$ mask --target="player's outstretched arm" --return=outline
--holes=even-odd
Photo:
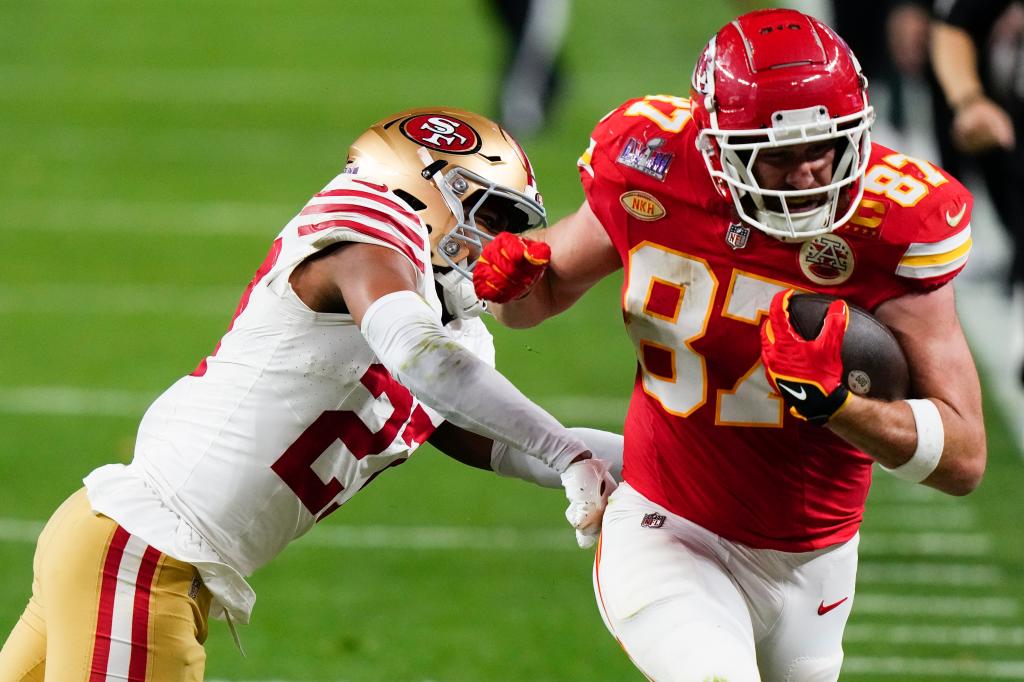
[[[457,460],[480,469],[489,469],[502,476],[517,478],[550,488],[564,488],[569,502],[565,517],[576,530],[576,538],[580,547],[591,547],[600,533],[601,521],[607,501],[621,480],[622,468],[623,437],[619,434],[582,427],[571,428],[570,431],[584,441],[594,457],[577,462],[561,473],[536,458],[499,441],[492,441],[445,422],[438,428],[429,440],[437,448]]]
[[[549,488],[562,488],[562,481],[559,473],[539,460],[504,444],[465,430],[445,421],[434,432],[428,440],[431,444],[446,455],[469,466],[493,472],[504,477],[516,478]],[[571,427],[569,431],[584,441],[596,459],[600,459],[607,465],[609,474],[619,483],[622,478],[622,464],[623,438],[621,434],[583,427]]]
[[[567,309],[598,281],[621,267],[621,261],[607,234],[586,202],[578,210],[548,228],[528,233],[521,238],[528,247],[531,240],[545,242],[550,249],[549,263],[540,268],[528,248],[502,249],[503,243],[497,240],[488,244],[474,270],[474,283],[478,296],[491,302],[489,309],[502,324],[515,328],[531,327]]]
[[[435,310],[418,294],[416,266],[402,254],[382,246],[352,242],[302,264],[292,275],[290,282],[301,299],[316,311],[345,310],[350,314],[377,358],[410,392],[453,424],[523,451],[558,472],[570,504],[565,515],[575,529],[580,546],[590,546],[599,531],[606,500],[615,485],[602,461],[594,459],[585,443],[538,406],[527,399],[506,378],[447,335]]]
[[[888,325],[900,341],[910,368],[913,394],[924,401],[887,403],[854,396],[828,423],[829,428],[875,458],[885,467],[914,480],[934,463],[934,469],[920,482],[949,494],[964,495],[974,490],[980,482],[986,466],[986,439],[978,374],[956,313],[953,287],[948,284],[928,293],[905,295],[882,304],[875,315]]]

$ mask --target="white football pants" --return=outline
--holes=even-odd
[[[594,570],[595,593],[605,624],[640,671],[656,682],[705,682],[712,679],[740,682],[832,682],[838,679],[843,657],[841,638],[853,604],[859,535],[840,545],[800,554],[752,548],[729,541],[653,503],[624,483],[611,496],[605,515]]]

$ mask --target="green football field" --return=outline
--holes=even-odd
[[[372,2],[349,0],[180,0],[0,0],[0,567],[0,638],[14,624],[29,594],[34,537],[50,512],[99,464],[130,459],[136,423],[150,400],[213,349],[249,279],[280,227],[343,166],[348,141],[375,120],[399,109],[443,103],[492,113],[502,44],[485,2]],[[579,550],[562,516],[563,495],[465,468],[425,448],[405,466],[388,473],[251,579],[259,595],[252,624],[241,628],[243,659],[222,622],[210,623],[208,679],[301,682],[504,682],[641,680],[601,623],[589,583],[593,552]],[[847,632],[845,680],[1024,680],[1024,541],[1021,530],[1024,465],[994,404],[989,403],[990,465],[984,486],[968,498],[954,499],[878,475],[864,528],[858,596]],[[706,37],[732,15],[733,3],[583,0],[574,6],[565,95],[548,130],[526,142],[552,217],[565,214],[582,200],[574,164],[596,119],[629,96],[660,92],[686,94],[690,66]],[[634,370],[632,350],[622,330],[615,276],[587,296],[571,313],[528,332],[495,329],[499,369],[568,424],[620,429]]]

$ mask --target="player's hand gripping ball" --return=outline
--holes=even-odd
[[[841,354],[844,336],[849,320],[849,310],[844,300],[836,299],[829,304],[820,332],[810,340],[804,338],[793,326],[788,309],[794,290],[787,290],[774,295],[768,317],[761,329],[762,359],[769,382],[781,396],[793,415],[817,425],[823,425],[849,400],[850,392],[845,381]]]
[[[505,303],[527,294],[547,268],[551,254],[550,247],[545,243],[525,238],[509,232],[501,232],[491,241],[486,244],[473,270],[474,289],[480,299],[497,303]]]
[[[884,401],[902,400],[910,396],[909,366],[899,342],[887,325],[863,308],[848,303],[849,319],[843,338],[841,355],[846,386],[855,394]],[[824,316],[829,306],[837,298],[824,294],[794,294],[789,300],[787,311],[792,326],[805,339],[814,339],[823,325]]]

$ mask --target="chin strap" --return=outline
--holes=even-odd
[[[474,290],[473,283],[454,270],[454,268],[443,272],[435,269],[434,276],[442,295],[444,308],[448,316],[457,319],[470,319],[480,316],[487,311],[486,302],[478,298]]]

